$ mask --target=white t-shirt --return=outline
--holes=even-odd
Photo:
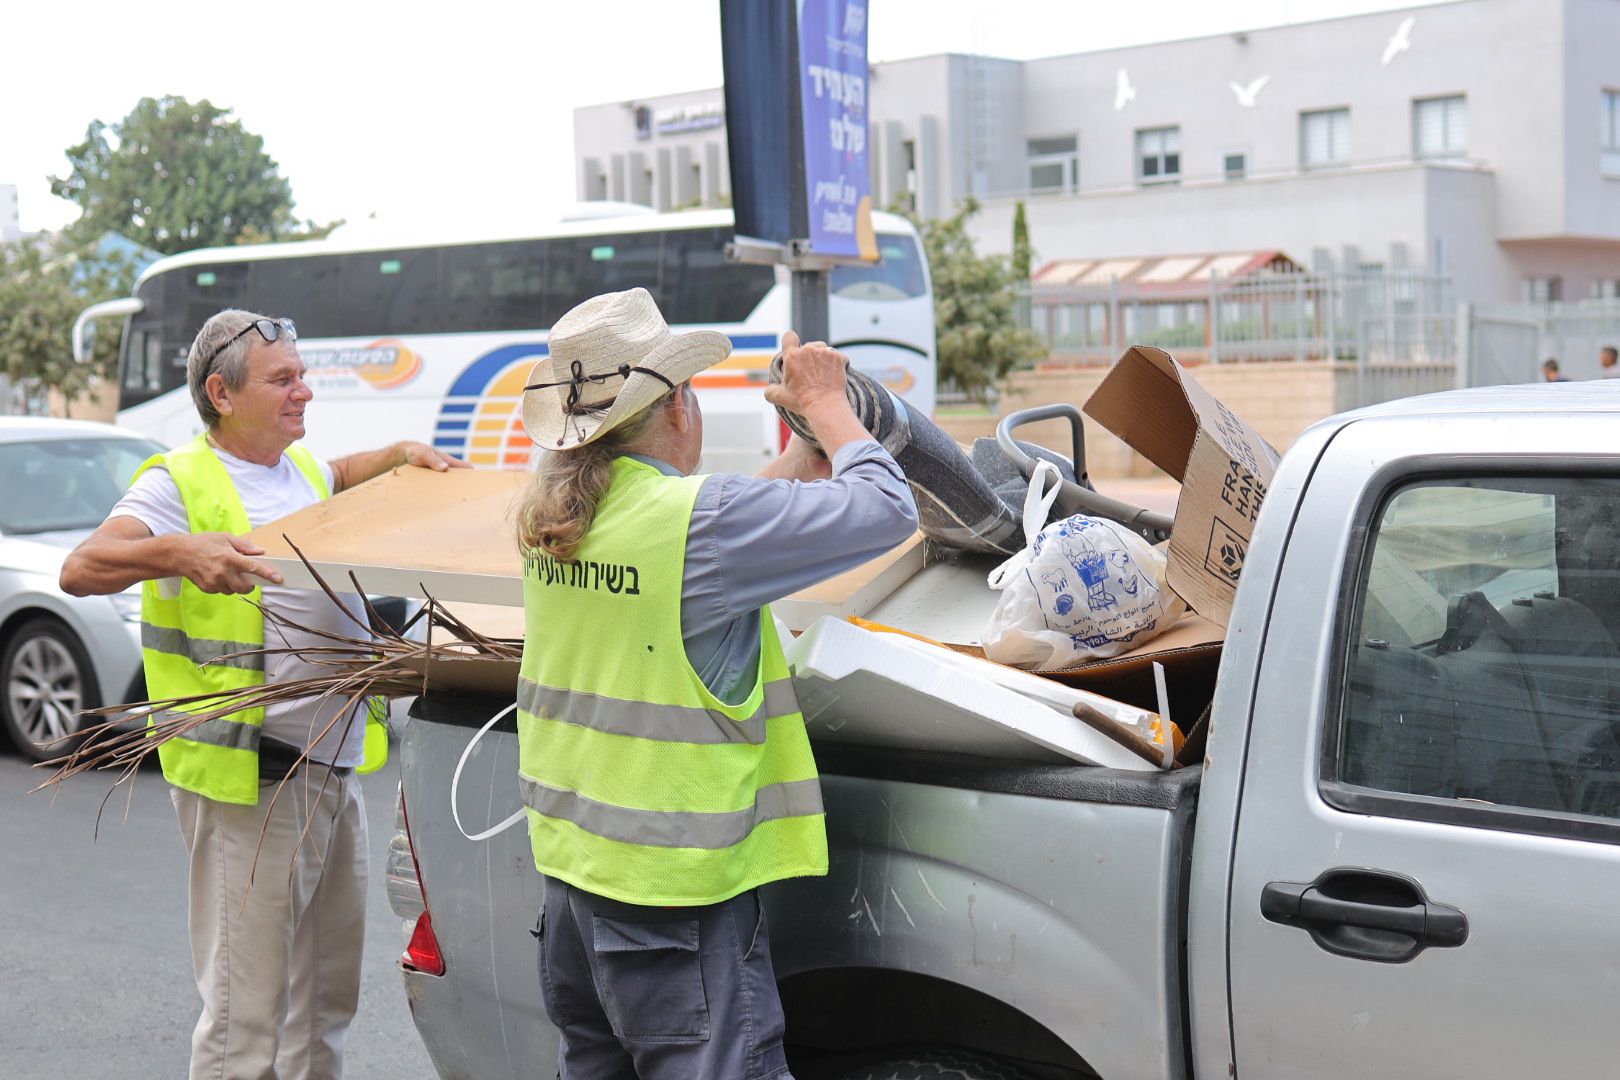
[[[365,714],[360,706],[344,738],[345,720],[338,720],[324,738],[317,739],[330,720],[340,712],[346,698],[336,696],[323,700],[311,697],[267,707],[262,733],[299,749],[309,746],[311,759],[343,766],[359,765],[363,757]],[[317,502],[319,498],[293,460],[284,454],[276,466],[268,467],[239,459],[215,447],[215,451],[235,485],[251,527],[257,527]],[[266,610],[308,628],[351,637],[367,637],[364,604],[356,593],[338,593],[352,619],[344,615],[322,591],[263,585],[261,601]],[[167,469],[158,464],[141,475],[107,516],[136,518],[156,536],[190,532],[189,520],[177,487]],[[331,672],[291,654],[266,657],[266,682],[293,680]],[[284,631],[266,619],[266,647],[306,647],[332,644],[314,635]],[[334,476],[329,463],[319,462],[330,491]],[[173,588],[178,590],[178,579],[171,579]]]

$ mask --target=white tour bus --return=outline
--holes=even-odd
[[[139,277],[132,297],[96,305],[82,314],[74,329],[74,354],[86,355],[86,326],[99,318],[125,317],[119,364],[119,423],[172,447],[201,429],[187,389],[185,363],[190,341],[206,318],[224,307],[239,307],[294,319],[314,398],[308,410],[308,446],[327,459],[404,437],[428,442],[481,467],[524,468],[532,449],[519,421],[518,400],[532,364],[546,353],[546,328],[577,302],[601,292],[645,286],[675,329],[715,329],[730,335],[735,351],[725,363],[693,380],[704,407],[708,470],[754,471],[779,449],[786,429],[762,399],[767,369],[789,324],[789,277],[783,268],[727,262],[722,248],[733,237],[731,212],[634,213],[619,205],[615,217],[574,220],[525,235],[384,241],[352,229],[325,240],[198,250],[158,260]],[[931,283],[914,226],[897,215],[873,214],[882,258],[876,265],[839,268],[831,272],[830,337],[862,369],[929,415],[934,408],[936,363]]]

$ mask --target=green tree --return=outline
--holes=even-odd
[[[1012,229],[1011,265],[1014,277],[1017,282],[1027,284],[1031,275],[1033,251],[1031,246],[1024,202],[1020,200],[1016,203]]]
[[[933,281],[939,374],[972,397],[981,399],[986,391],[1016,366],[1032,363],[1048,354],[1044,341],[1017,323],[1014,273],[1007,256],[978,256],[965,226],[980,208],[976,200],[968,197],[950,218],[919,223]]]
[[[29,405],[39,405],[52,389],[60,392],[69,402],[89,388],[93,379],[110,376],[118,347],[115,333],[96,336],[92,361],[78,365],[71,356],[70,329],[78,314],[92,303],[129,293],[134,279],[134,265],[122,256],[98,254],[93,248],[53,252],[38,238],[0,246],[0,372],[22,391]]]
[[[173,96],[141,99],[124,119],[111,127],[98,119],[90,124],[83,142],[65,151],[72,168],[67,175],[51,178],[52,193],[80,205],[83,214],[69,230],[74,242],[90,242],[112,230],[164,254],[237,242],[241,237],[277,239],[311,226],[293,219],[291,187],[264,150],[262,138],[246,130],[229,111],[204,100],[195,103]]]

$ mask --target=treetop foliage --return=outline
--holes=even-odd
[[[164,254],[241,242],[300,238],[313,226],[294,219],[291,188],[257,134],[248,131],[226,110],[205,99],[194,103],[178,97],[142,98],[125,118],[111,126],[98,119],[89,125],[84,141],[65,151],[71,167],[66,175],[51,177],[51,192],[80,206],[83,215],[68,229],[73,240],[86,243],[112,230]]]
[[[919,222],[933,282],[939,375],[971,396],[980,397],[1013,368],[1043,359],[1047,351],[1044,341],[1018,323],[1015,286],[1020,284],[1006,256],[979,256],[967,231],[967,223],[979,210],[979,203],[969,196],[950,218]]]

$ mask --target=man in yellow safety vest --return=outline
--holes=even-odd
[[[189,856],[189,924],[194,971],[204,1008],[192,1036],[191,1077],[340,1077],[346,1034],[358,1003],[367,867],[366,819],[355,767],[368,772],[387,758],[387,733],[383,715],[336,699],[306,698],[243,711],[196,725],[158,749]],[[61,587],[74,595],[116,593],[142,581],[142,643],[148,696],[156,701],[294,680],[316,672],[300,656],[243,656],[265,644],[265,612],[281,616],[313,633],[277,630],[277,646],[321,645],[318,632],[363,635],[366,615],[359,596],[343,594],[341,608],[320,593],[287,588],[242,533],[404,464],[443,470],[466,465],[421,443],[405,442],[324,463],[299,444],[310,398],[293,322],[231,308],[211,317],[196,336],[187,361],[189,389],[206,431],[193,441],[147,461],[104,523],[62,564]],[[275,802],[265,793],[307,752],[311,782],[287,784]]]
[[[519,777],[536,865],[546,879],[539,953],[546,1013],[561,1032],[560,1075],[566,1080],[759,1080],[785,1077],[784,1027],[758,885],[827,870],[827,846],[818,776],[769,602],[867,561],[914,534],[918,511],[899,466],[860,424],[845,396],[846,357],[826,345],[784,334],[784,379],[766,398],[807,419],[827,457],[797,438],[759,477],[694,475],[702,449],[702,415],[689,379],[728,356],[731,340],[713,331],[673,335],[645,289],[586,300],[557,321],[525,391],[522,422],[545,456],[519,511],[519,532],[525,555],[525,645],[518,690]]]

